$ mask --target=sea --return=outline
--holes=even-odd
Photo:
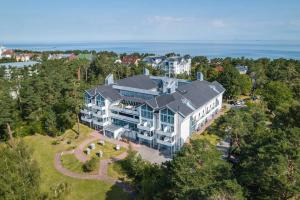
[[[70,50],[94,50],[98,52],[101,51],[112,51],[118,53],[152,53],[158,55],[163,55],[167,53],[173,52],[177,54],[185,55],[187,54],[193,56],[205,56],[209,58],[240,57],[251,58],[255,59],[260,58],[267,58],[274,59],[278,58],[295,59],[300,60],[300,41],[268,41],[256,40],[254,41],[115,41],[93,42],[79,42],[57,43],[36,43],[4,44],[3,45],[8,48],[17,49],[41,51]]]

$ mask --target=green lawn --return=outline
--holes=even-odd
[[[61,157],[62,164],[65,168],[70,170],[71,171],[79,173],[84,173],[83,169],[82,168],[83,163],[82,163],[78,160],[76,158],[74,154],[66,154]]]
[[[81,142],[88,134],[92,130],[82,125],[80,127],[81,136],[76,139],[72,136],[76,135],[74,131],[68,131],[64,136],[66,138],[71,140],[71,144],[65,143],[65,139],[61,140],[60,144],[56,145],[53,145],[52,142],[58,140],[47,136],[38,135],[25,137],[24,139],[27,144],[33,149],[33,157],[38,163],[41,170],[41,191],[48,191],[50,187],[58,184],[62,182],[68,183],[71,187],[71,192],[66,199],[69,200],[102,199],[129,199],[129,196],[125,193],[118,187],[114,185],[110,185],[96,180],[80,180],[68,177],[63,175],[56,171],[54,167],[54,157],[55,153],[56,153],[69,148]],[[64,137],[60,137],[60,139],[64,138]]]
[[[107,159],[111,157],[115,157],[121,154],[126,151],[126,148],[122,147],[118,151],[114,149],[116,145],[109,142],[105,141],[105,144],[103,146],[99,144],[96,143],[99,141],[97,141],[91,142],[94,143],[96,148],[92,150],[88,156],[89,157],[99,157],[95,154],[101,150],[103,153],[103,157],[100,159]],[[91,143],[84,148],[86,149]]]
[[[125,173],[122,168],[121,163],[123,161],[118,161],[116,162],[115,162],[109,165],[108,168],[108,175],[111,177],[118,179],[124,179],[126,177]]]

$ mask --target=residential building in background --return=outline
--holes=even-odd
[[[123,56],[121,60],[122,64],[131,65],[129,64],[137,65],[139,63],[140,59],[138,56],[134,55],[126,55],[124,56]]]
[[[108,76],[105,85],[98,86],[85,92],[85,103],[84,107],[81,111],[81,121],[84,123],[97,130],[101,130],[103,134],[109,137],[117,139],[125,138],[129,140],[138,142],[171,154],[179,150],[189,137],[195,132],[199,130],[221,110],[223,94],[225,90],[218,82],[208,82],[204,80],[189,81],[185,80],[166,77],[152,76],[146,72],[145,75],[138,75],[115,81],[112,75]]]
[[[161,63],[166,59],[166,56],[148,56],[144,58],[143,61],[145,63],[150,66],[154,68],[159,68]]]
[[[237,65],[236,68],[239,72],[241,74],[247,74],[248,70],[248,66],[241,65]]]
[[[0,63],[0,67],[4,67],[5,68],[4,72],[4,78],[8,80],[9,80],[12,78],[13,72],[19,78],[21,78],[18,72],[18,70],[25,69],[27,69],[28,75],[28,76],[32,76],[33,74],[37,74],[38,72],[36,68],[33,67],[40,63],[39,62],[33,61],[29,61],[25,62],[18,62],[4,63]]]
[[[144,57],[143,61],[150,66],[151,66],[154,68],[159,68],[165,71],[165,75],[169,77],[174,76],[172,75],[185,74],[183,73],[190,74],[191,72],[191,57],[189,56],[174,56],[170,57],[162,56],[149,56],[145,58]]]

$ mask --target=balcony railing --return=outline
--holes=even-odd
[[[138,137],[146,140],[153,140],[154,139],[154,135],[150,136],[152,135],[145,133],[138,133],[138,135],[137,133]]]
[[[140,129],[148,131],[153,131],[154,129],[153,123],[148,122],[144,122],[139,124],[138,123],[137,128]]]
[[[81,116],[81,120],[86,122],[91,123],[92,122],[92,118],[87,117],[85,116]]]
[[[157,133],[161,135],[164,135],[169,137],[173,137],[175,134],[175,132],[173,131],[168,131],[156,130]]]
[[[93,116],[99,118],[105,118],[108,116],[106,114],[98,113],[93,113]]]
[[[171,141],[171,139],[169,138],[164,138],[166,139],[161,140],[163,139],[157,139],[156,141],[157,143],[162,145],[169,146],[170,147],[175,145],[175,141]]]
[[[105,110],[105,106],[102,106],[92,105],[92,109],[99,110]]]
[[[126,106],[114,105],[115,106],[111,106],[110,109],[118,112],[122,112],[128,114],[139,115],[139,112],[134,108],[126,108]]]
[[[105,126],[109,124],[109,121],[102,122],[96,121],[98,120],[93,120],[93,124],[101,126]]]
[[[111,117],[116,118],[122,120],[129,121],[135,123],[139,123],[139,119],[137,119],[121,115],[117,114],[111,113]]]
[[[83,114],[90,115],[92,112],[86,109],[82,109],[79,111]]]

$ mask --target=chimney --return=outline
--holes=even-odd
[[[105,85],[110,85],[114,83],[114,81],[113,74],[109,74],[105,79]]]
[[[149,75],[150,74],[148,69],[146,68],[144,68],[144,75]]]
[[[197,80],[203,81],[204,80],[204,76],[203,76],[202,72],[197,72],[196,77]]]

